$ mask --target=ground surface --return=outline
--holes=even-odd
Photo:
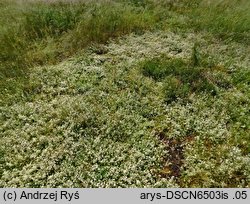
[[[74,56],[64,60],[56,65],[34,66],[29,76],[29,90],[23,93],[23,99],[0,107],[0,187],[7,187],[250,187],[249,130],[249,56],[250,50],[248,44],[232,41],[222,41],[209,32],[174,32],[170,30],[148,31],[141,34],[128,34],[103,44],[94,44],[79,52]],[[197,69],[205,70],[200,76],[214,87],[216,94],[210,93],[206,87],[200,91],[190,87],[201,81],[194,78],[189,79],[189,72],[174,71],[176,75],[171,74],[158,79],[159,74],[151,71],[145,73],[147,63],[159,58],[171,63],[181,60],[188,64],[194,61],[195,56],[198,61]],[[178,88],[168,82],[177,80]],[[174,98],[170,98],[169,91],[173,89]],[[194,54],[194,41],[198,45]],[[183,91],[187,87],[192,91]],[[178,87],[182,89],[180,94]]]

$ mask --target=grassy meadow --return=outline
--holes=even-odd
[[[0,187],[207,187],[250,187],[250,40],[250,2],[246,0],[231,1],[227,0],[53,0],[0,0]]]

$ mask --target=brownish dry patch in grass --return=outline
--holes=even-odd
[[[158,136],[161,141],[163,142],[168,153],[168,157],[164,159],[166,162],[166,164],[160,172],[160,176],[162,177],[169,178],[174,177],[176,181],[177,183],[181,174],[181,169],[184,163],[184,153],[186,144],[191,143],[194,139],[195,135],[189,135],[181,139],[179,138],[167,138],[164,132],[159,132],[157,136]]]

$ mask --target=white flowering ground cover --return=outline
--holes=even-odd
[[[49,66],[37,67],[32,70],[30,81],[34,87],[28,94],[23,96],[25,100],[9,105],[0,107],[0,187],[250,187],[249,128],[249,46],[232,42],[225,44],[215,39],[207,33],[199,34],[190,33],[184,34],[179,34],[167,32],[147,32],[141,36],[132,34],[115,41],[111,41],[106,45],[93,46],[78,55],[55,66]],[[192,54],[193,41],[199,42],[199,51],[202,56],[207,56],[208,60],[218,67],[223,67],[227,72],[212,71],[208,74],[219,79],[226,78],[230,84],[229,88],[218,87],[218,93],[215,97],[205,93],[193,93],[189,95],[189,99],[186,104],[180,99],[168,104],[164,100],[163,83],[143,75],[140,64],[146,59],[151,59],[162,55],[175,59],[188,60]],[[174,169],[170,168],[175,161],[170,159],[177,146],[183,150],[178,153],[181,158],[181,162],[176,163],[179,173],[175,174]],[[175,141],[166,148],[166,143],[170,141]],[[239,80],[241,72],[245,74]]]

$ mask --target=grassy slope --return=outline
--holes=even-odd
[[[249,187],[250,176],[249,145],[249,56],[249,47],[247,43],[241,43],[240,37],[248,36],[247,27],[236,33],[232,28],[225,26],[223,31],[216,32],[216,25],[211,26],[211,21],[194,23],[194,30],[182,24],[189,19],[192,23],[192,15],[187,19],[181,15],[191,7],[178,7],[173,4],[168,14],[172,17],[166,22],[162,20],[162,27],[172,28],[173,31],[154,31],[139,35],[131,34],[117,41],[111,41],[105,45],[92,45],[72,58],[54,66],[36,66],[30,70],[28,87],[20,85],[21,98],[14,104],[7,102],[1,106],[0,123],[0,186],[11,187],[133,187]],[[196,56],[202,67],[206,68],[205,77],[216,84],[217,96],[194,91],[187,94],[188,100],[177,99],[171,103],[166,103],[166,85],[164,79],[156,80],[143,72],[143,65],[156,57],[162,56],[163,59],[181,59],[188,62],[192,59],[194,42],[198,44]],[[52,41],[48,41],[46,32],[45,45],[49,42],[56,46],[56,51],[62,52],[58,39],[66,39],[71,35],[76,39],[80,38],[76,31],[57,36],[49,34]],[[103,41],[122,34],[119,29],[114,31],[112,27],[107,27],[106,36],[97,29],[96,39],[103,35]],[[36,64],[39,60],[33,57],[37,51],[40,60],[41,41],[37,40],[39,47],[28,61]],[[141,22],[134,24],[136,28],[149,29],[142,26],[148,21],[146,16]],[[14,75],[2,84],[3,88],[13,81],[20,84]],[[127,30],[122,20],[120,26],[127,33],[134,31],[132,26]],[[174,175],[173,162],[181,172]],[[172,152],[171,148],[182,149],[182,153]],[[221,24],[230,21],[229,17],[221,20]],[[173,153],[184,159],[180,163]],[[182,81],[180,87],[184,88],[186,84]],[[232,13],[231,17],[241,15]],[[110,19],[105,21],[108,26]],[[241,5],[247,5],[243,0]],[[15,98],[18,94],[10,96]]]

